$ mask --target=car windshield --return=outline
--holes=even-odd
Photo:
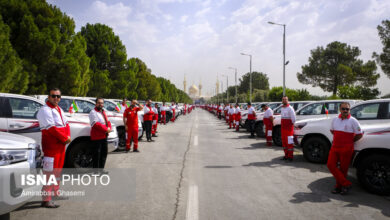
[[[84,100],[74,100],[77,107],[77,113],[89,113],[95,106],[94,104],[88,101]],[[60,102],[59,101],[59,105],[64,111],[65,112],[69,112],[70,107],[73,102],[73,99],[66,98],[62,98]]]
[[[116,106],[113,102],[107,101],[105,101],[104,104],[104,108],[108,111],[116,111]]]

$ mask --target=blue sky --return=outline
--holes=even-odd
[[[319,95],[325,94],[321,89],[299,84],[295,74],[301,71],[301,66],[307,64],[310,51],[318,46],[324,46],[333,41],[340,41],[360,48],[362,52],[361,58],[365,61],[371,59],[372,51],[381,52],[382,46],[375,27],[384,19],[390,19],[390,1],[381,0],[235,0],[111,0],[49,0],[48,2],[57,6],[75,20],[77,31],[87,23],[103,23],[110,26],[126,46],[128,57],[138,57],[144,61],[155,75],[164,77],[169,79],[182,89],[184,74],[187,79],[187,85],[201,81],[203,86],[203,93],[214,93],[217,73],[226,90],[226,79],[220,75],[229,75],[229,86],[234,84],[234,72],[227,67],[237,67],[239,77],[249,71],[249,57],[240,55],[241,51],[253,55],[253,70],[266,73],[269,77],[271,86],[282,86],[282,27],[268,24],[268,21],[286,24],[286,60],[290,61],[286,69],[286,86],[290,88],[306,88],[312,93]],[[390,93],[390,79],[385,76],[380,68],[381,77],[377,82],[382,95]]]

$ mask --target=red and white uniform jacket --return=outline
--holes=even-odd
[[[235,114],[235,108],[229,108],[228,113],[230,116]]]
[[[162,115],[166,115],[167,108],[164,104],[160,109]]]
[[[152,121],[155,113],[154,114],[153,108],[146,105],[145,104],[144,111],[144,121]]]
[[[270,122],[270,118],[273,117],[273,110],[272,109],[268,107],[268,109],[264,112],[263,121],[266,122],[264,121],[269,120]]]
[[[222,112],[223,108],[222,106],[219,106],[219,112]]]
[[[353,117],[352,118],[350,114],[346,119],[342,119],[340,114],[339,117],[333,119],[331,126],[331,131],[333,134],[333,142],[332,147],[340,148],[342,147],[346,148],[353,149],[354,145],[354,141],[353,140],[355,135],[360,134],[362,134],[362,130],[361,130],[359,122]]]
[[[241,112],[239,107],[238,107],[234,108],[234,110],[235,120],[238,121],[241,119]]]
[[[44,152],[50,151],[55,152],[59,148],[65,148],[65,142],[70,136],[70,130],[67,118],[64,113],[64,112],[59,106],[55,107],[50,103],[46,101],[46,104],[38,110],[37,118],[39,122],[40,128],[42,132],[42,148]]]
[[[155,125],[157,123],[158,119],[158,109],[154,107],[152,108],[154,113],[153,118],[153,125]]]
[[[256,120],[256,115],[254,107],[250,106],[252,107],[248,108],[248,120]]]
[[[292,106],[288,105],[281,107],[281,128],[283,129],[290,129],[294,124],[296,120],[296,117],[295,112]]]
[[[130,131],[130,129],[134,129],[138,131],[138,119],[139,121],[138,115],[138,111],[140,111],[140,108],[138,107],[133,107],[135,108],[128,107],[125,111],[123,115],[124,118],[126,118],[126,124],[128,128],[128,131]]]
[[[105,111],[104,110],[100,111],[96,108],[89,113],[89,116],[91,128],[91,140],[101,140],[107,138],[108,134],[107,131],[109,128],[112,129],[111,123],[108,119]]]

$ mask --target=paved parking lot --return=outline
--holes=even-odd
[[[77,202],[72,200],[60,201],[61,207],[57,209],[40,208],[38,202],[32,202],[11,213],[11,219],[208,219],[390,219],[390,198],[369,194],[360,187],[356,179],[352,178],[353,188],[350,195],[344,196],[331,194],[330,192],[335,182],[325,165],[311,164],[305,161],[298,148],[295,152],[294,163],[287,163],[280,160],[283,154],[281,147],[266,147],[264,138],[250,139],[245,131],[235,132],[228,129],[226,124],[205,111],[198,109],[189,115],[180,117],[178,121],[164,126],[159,126],[159,132],[155,142],[140,142],[140,153],[111,153],[108,157],[107,168],[133,168],[136,172],[136,184],[127,187],[136,190],[136,198],[128,202],[106,201]]]

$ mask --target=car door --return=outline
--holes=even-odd
[[[25,136],[30,137],[40,143],[41,139],[41,133],[38,120],[37,119],[37,114],[39,109],[41,108],[42,104],[33,100],[21,98],[8,97],[7,99],[11,112],[7,119],[8,123],[8,132],[18,134]]]

